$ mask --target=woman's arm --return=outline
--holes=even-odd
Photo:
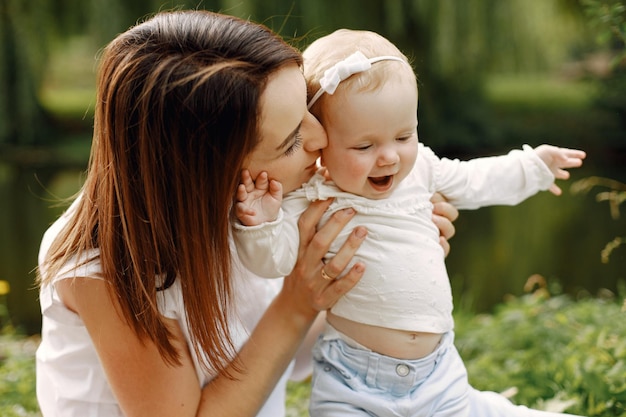
[[[295,365],[291,375],[290,374],[290,379],[294,381],[302,381],[311,376],[313,370],[312,349],[320,335],[325,330],[326,316],[326,312],[321,312],[316,319],[310,328],[305,338],[295,356]]]
[[[291,361],[319,312],[328,309],[359,280],[365,268],[358,262],[341,280],[329,282],[321,278],[321,268],[325,267],[328,273],[342,272],[367,234],[364,228],[356,228],[337,255],[324,266],[321,260],[332,242],[354,213],[349,209],[336,213],[326,225],[316,232],[315,226],[330,202],[313,203],[299,220],[300,240],[298,261],[291,275],[285,278],[283,289],[268,308],[247,342],[237,355],[242,372],[237,372],[232,365],[229,370],[235,378],[218,376],[200,390],[194,366],[179,325],[169,320],[181,354],[181,366],[167,365],[152,342],[140,340],[117,312],[119,308],[104,281],[83,279],[65,280],[57,287],[66,305],[80,315],[93,340],[113,391],[126,417],[145,416],[254,416],[262,406]]]

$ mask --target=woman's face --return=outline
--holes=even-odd
[[[306,104],[306,87],[303,75],[299,67],[295,64],[285,66],[272,75],[261,98],[260,140],[254,151],[249,154],[244,163],[244,168],[248,168],[254,180],[262,172],[267,172],[269,177],[282,183],[284,194],[296,189],[309,180],[316,171],[316,162],[327,143],[325,131],[315,117],[308,112]]]

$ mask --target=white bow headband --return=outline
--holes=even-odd
[[[370,69],[372,64],[384,60],[392,60],[407,63],[402,59],[395,56],[380,56],[372,58],[367,58],[362,52],[358,51],[337,63],[325,71],[323,76],[320,80],[320,88],[308,103],[307,108],[310,109],[315,102],[321,97],[323,93],[333,94],[341,81],[345,80],[352,75]]]

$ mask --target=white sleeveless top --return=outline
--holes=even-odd
[[[55,284],[61,280],[78,276],[88,279],[99,279],[101,270],[99,261],[95,260],[71,271],[61,271],[50,284],[43,286],[40,290],[40,302],[42,314],[42,339],[36,355],[37,397],[43,417],[106,417],[123,416],[109,385],[93,344],[80,317],[65,307],[55,289]],[[231,324],[234,345],[239,348],[243,345],[270,303],[280,290],[283,279],[269,280],[255,276],[239,264],[236,259],[236,270],[241,272],[237,277],[235,296],[236,313]],[[189,344],[190,340],[179,279],[172,286],[160,292],[159,309],[163,316],[177,320]],[[293,362],[274,390],[258,417],[280,417],[285,415],[285,395],[287,378],[293,368]],[[52,242],[71,215],[76,202],[45,233],[40,247],[39,260],[40,268]],[[204,372],[192,348],[190,348],[200,385],[203,386],[215,376]],[[98,251],[94,250],[86,256],[97,255]]]

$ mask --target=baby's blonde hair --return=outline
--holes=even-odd
[[[394,44],[384,37],[374,32],[361,30],[339,29],[328,35],[321,37],[309,45],[303,53],[304,61],[304,74],[307,86],[307,94],[309,101],[320,88],[320,81],[326,70],[355,52],[359,51],[369,58],[381,56],[395,56],[401,58],[407,65],[394,61],[381,61],[374,63],[370,69],[353,75],[341,82],[334,95],[341,95],[341,91],[372,91],[381,87],[383,83],[393,78],[409,83],[416,89],[416,78],[408,59]],[[324,119],[324,103],[328,98],[329,94],[323,94],[313,105],[310,110],[320,120]]]

